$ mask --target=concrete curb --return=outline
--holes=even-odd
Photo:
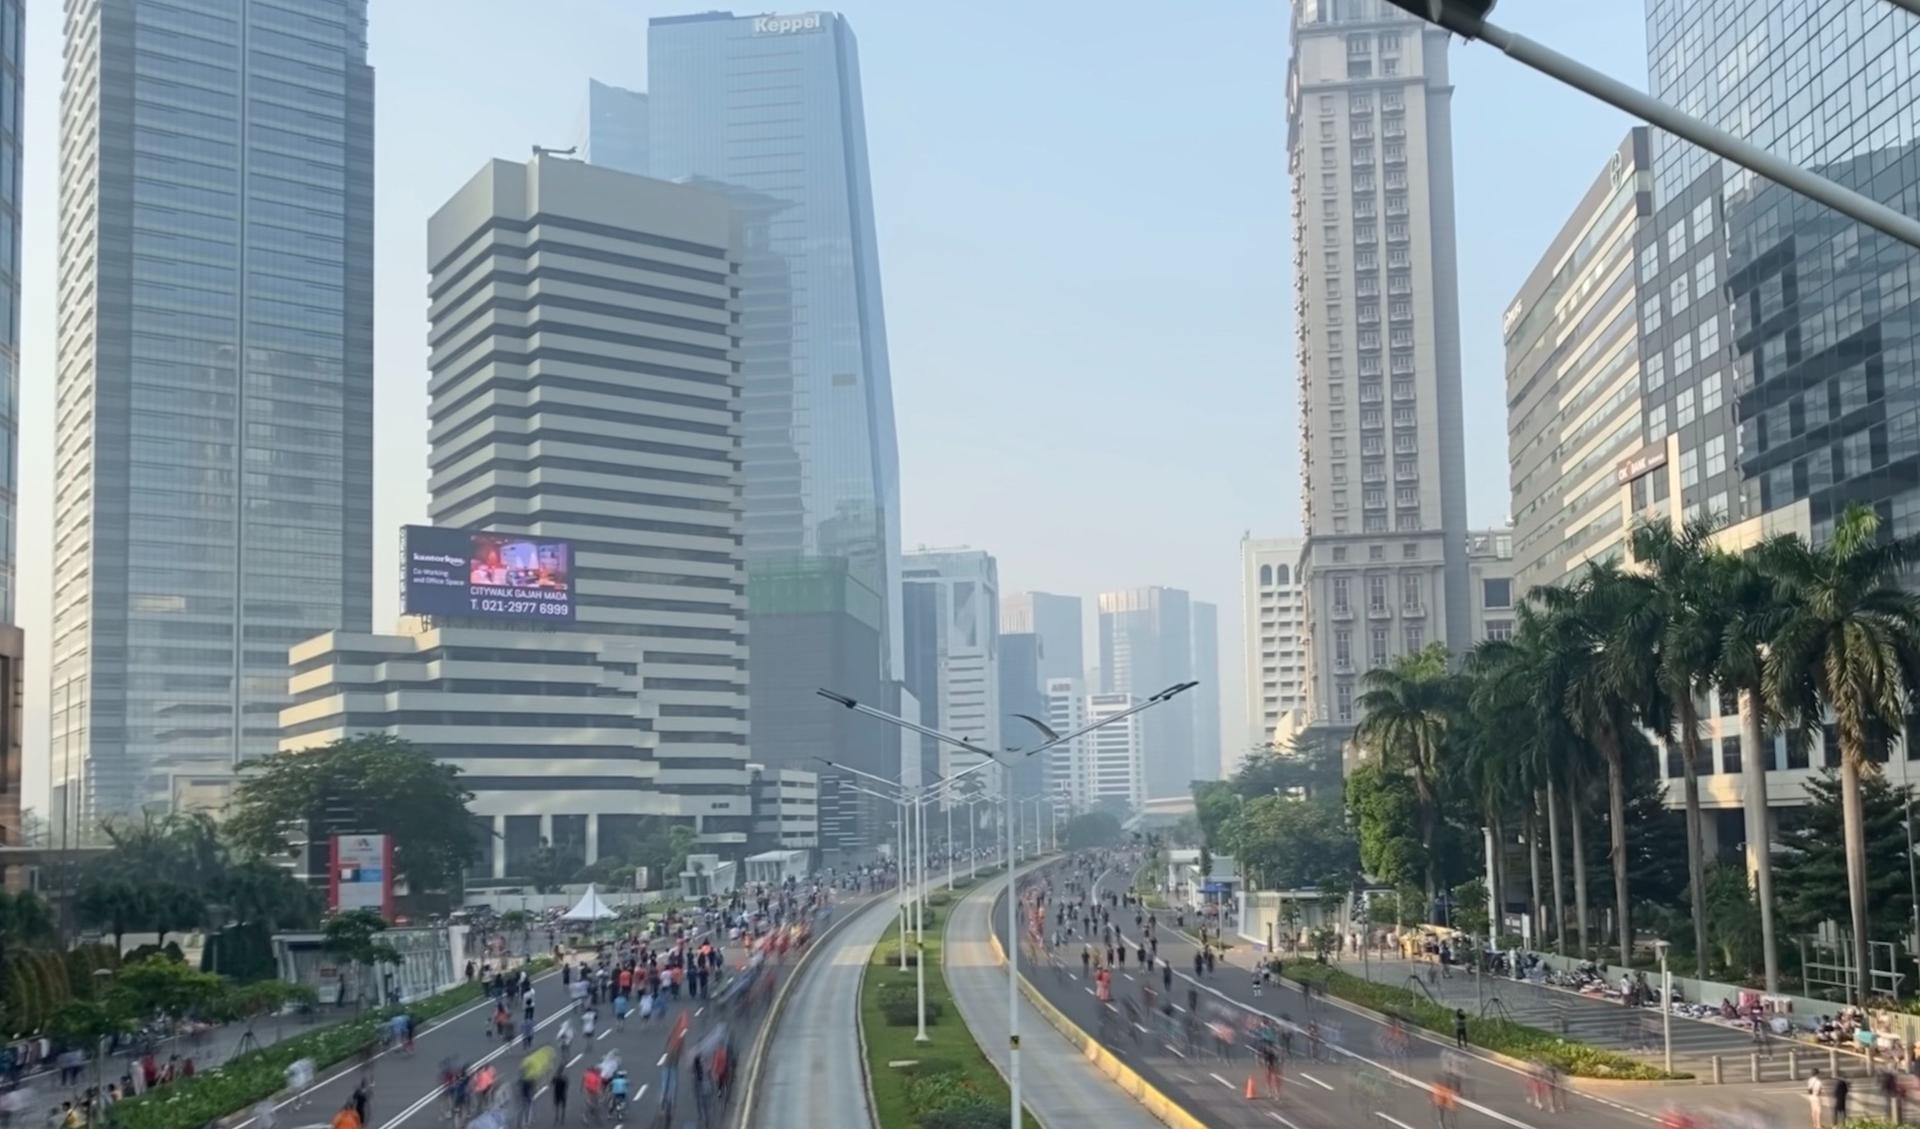
[[[1019,987],[1023,995],[1069,1043],[1076,1047],[1087,1061],[1107,1077],[1126,1094],[1171,1129],[1208,1129],[1207,1124],[1155,1087],[1051,1004],[1022,974],[1019,978]],[[997,962],[1004,967],[1007,963],[1005,951],[994,930],[990,912],[988,927],[988,940]],[[1013,896],[1009,883],[1008,897]]]
[[[811,964],[815,954],[825,947],[825,942],[846,924],[872,910],[874,906],[885,904],[884,895],[878,895],[841,916],[817,937],[810,940],[808,951],[799,958],[777,991],[766,1018],[755,1038],[740,1101],[728,1122],[735,1126],[749,1124],[748,1119],[758,1099],[758,1086],[765,1059],[765,1048],[773,1030],[777,1025],[788,994]],[[869,1084],[867,1097],[869,1124],[872,1120],[873,1108]],[[865,1074],[865,1047],[862,1039],[861,1071]]]

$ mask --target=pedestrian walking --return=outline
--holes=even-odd
[[[554,1123],[556,1127],[565,1123],[567,1110],[568,1083],[565,1071],[563,1068],[555,1073],[550,1083],[554,1112]]]
[[[1456,1009],[1454,1020],[1454,1032],[1456,1047],[1465,1050],[1468,1046],[1468,1037],[1467,1016],[1463,1009]]]

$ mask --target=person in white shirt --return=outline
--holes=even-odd
[[[1826,1082],[1817,1067],[1809,1077],[1806,1089],[1809,1099],[1811,1119],[1810,1123],[1813,1129],[1820,1129],[1823,1123],[1823,1113],[1826,1102]]]

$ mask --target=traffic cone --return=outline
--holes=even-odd
[[[1244,1098],[1249,1101],[1254,1100],[1257,1096],[1255,1078],[1253,1074],[1248,1074],[1244,1089]]]

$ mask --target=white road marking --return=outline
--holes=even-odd
[[[1305,1072],[1299,1072],[1299,1076],[1307,1081],[1316,1085],[1329,1092],[1333,1091],[1334,1087]]]
[[[1266,1115],[1270,1118],[1288,1129],[1300,1129],[1296,1125],[1276,1112],[1266,1111]]]
[[[596,1041],[607,1038],[612,1032],[612,1028],[607,1028],[597,1033],[595,1036]]]
[[[1209,1072],[1209,1076],[1231,1091],[1234,1090],[1233,1084],[1218,1074]]]
[[[1148,1033],[1148,1028],[1134,1021],[1133,1025],[1137,1031],[1144,1034]]]
[[[1401,1129],[1414,1129],[1406,1123],[1383,1112],[1376,1111],[1375,1116],[1380,1118]]]
[[[667,1056],[664,1052],[657,1062],[656,1067],[664,1067],[667,1060]]]
[[[1170,1044],[1164,1044],[1170,1052],[1183,1059],[1187,1056],[1182,1051]]]
[[[565,1065],[565,1069],[570,1069],[583,1058],[583,1054],[575,1054]]]

